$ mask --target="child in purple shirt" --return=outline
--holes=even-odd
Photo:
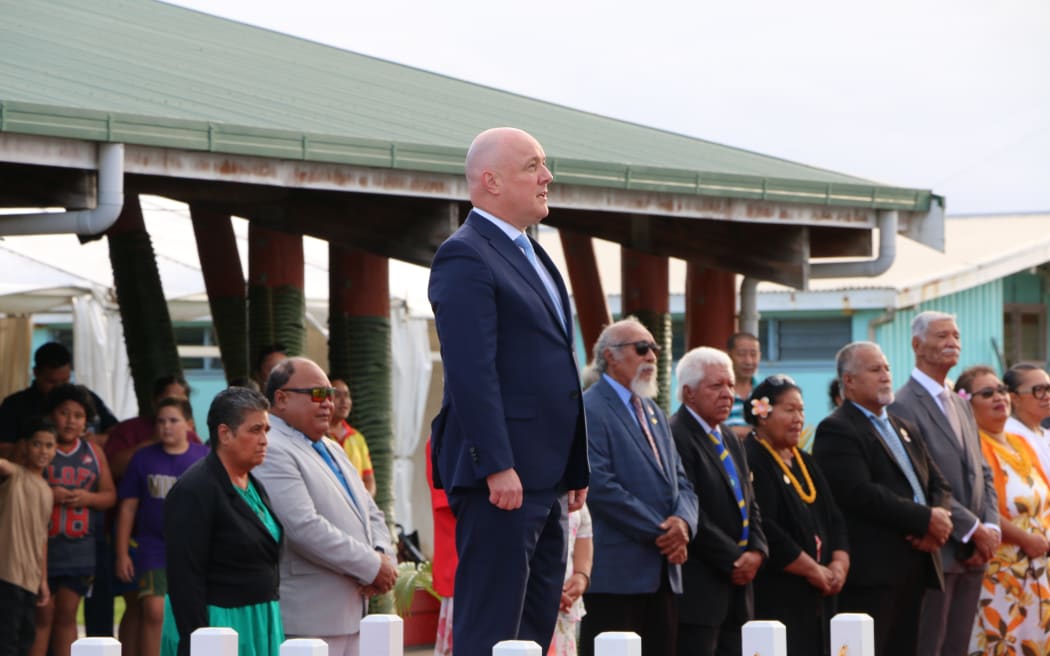
[[[167,582],[165,574],[165,548],[163,530],[163,506],[166,495],[180,475],[208,453],[208,448],[188,440],[192,415],[191,405],[185,399],[167,398],[158,402],[156,416],[158,443],[138,450],[132,458],[118,488],[120,503],[115,536],[116,548],[116,571],[118,578],[126,582],[137,581],[141,616],[138,636],[127,636],[138,645],[137,653],[159,655]],[[133,531],[137,546],[134,562],[128,552]]]

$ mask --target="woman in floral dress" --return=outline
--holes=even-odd
[[[1022,437],[1004,431],[1004,427],[1010,412],[1009,391],[991,368],[973,367],[962,373],[956,384],[956,391],[970,401],[980,433],[982,451],[993,473],[999,503],[1002,543],[988,564],[969,650],[970,655],[1022,656],[1050,654],[1050,582],[1047,571],[1048,533],[1050,526],[1050,486],[1035,453]]]

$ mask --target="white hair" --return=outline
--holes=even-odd
[[[956,316],[951,314],[938,311],[924,311],[917,315],[912,321],[911,325],[912,337],[924,340],[929,329],[930,324],[937,321],[948,320],[956,321]]]
[[[678,394],[681,399],[681,388],[685,386],[694,387],[702,381],[707,367],[712,366],[724,366],[729,369],[730,378],[734,377],[732,362],[729,356],[723,351],[710,347],[699,347],[693,349],[684,355],[678,363],[675,371],[679,389]]]

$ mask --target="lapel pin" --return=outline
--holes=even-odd
[[[901,429],[900,427],[900,432],[901,436],[905,442],[910,443],[911,441],[910,437],[907,431],[902,427]]]
[[[785,484],[790,484],[790,480],[788,476],[785,473],[782,477]]]

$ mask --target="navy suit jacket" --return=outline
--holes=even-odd
[[[918,571],[927,587],[944,588],[940,553],[926,553],[912,548],[906,538],[910,536],[920,537],[927,532],[932,507],[951,508],[951,487],[929,456],[922,432],[909,422],[890,414],[889,419],[912,463],[916,475],[926,494],[928,506],[914,503],[912,490],[903,470],[871,421],[851,401],[846,401],[817,426],[813,453],[847,522],[851,554],[851,568],[845,586],[905,586]]]
[[[675,448],[666,416],[651,400],[642,400],[652,436],[660,455],[660,464],[653,455],[652,449],[637,422],[609,383],[603,377],[584,393],[584,403],[588,426],[589,452],[592,466],[588,502],[593,524],[594,558],[589,593],[636,594],[656,592],[660,584],[661,571],[666,561],[654,541],[666,531],[658,527],[668,516],[680,516],[688,525],[691,537],[697,533],[698,501]],[[667,565],[671,591],[682,593],[681,565]]]
[[[560,317],[544,285],[520,249],[493,223],[472,211],[462,226],[438,249],[432,265],[429,293],[439,339],[444,369],[444,394],[441,410],[432,425],[432,456],[435,485],[450,491],[487,488],[486,476],[514,467],[525,490],[580,489],[588,485],[586,430],[578,370],[570,331],[569,300],[562,278],[541,246],[533,240],[535,252],[557,286],[564,312]]]

